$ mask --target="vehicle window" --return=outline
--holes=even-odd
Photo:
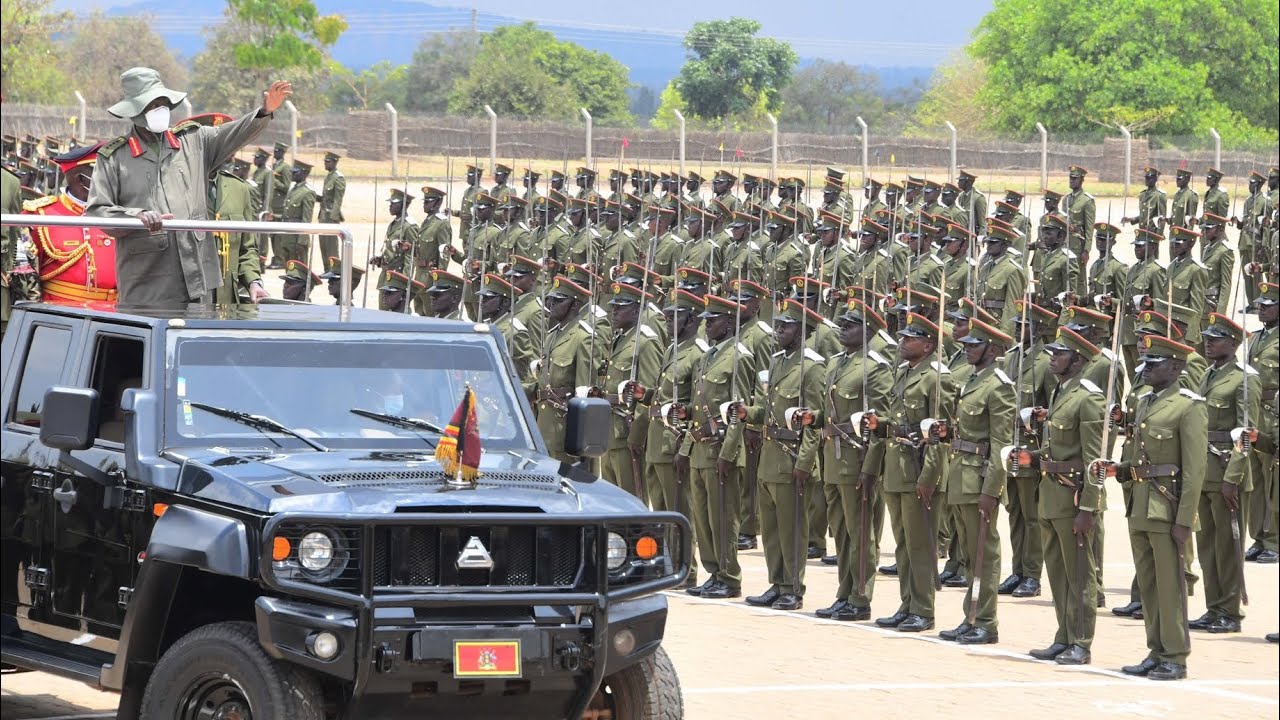
[[[40,427],[42,407],[45,391],[60,380],[67,357],[72,333],[68,328],[39,325],[33,329],[18,387],[15,403],[10,416],[13,422],[30,427]]]
[[[354,413],[352,409],[423,420],[441,427],[448,424],[469,383],[476,395],[479,430],[486,450],[528,448],[533,444],[515,393],[492,337],[471,334],[383,335],[364,333],[310,333],[312,337],[253,334],[234,337],[198,336],[177,340],[168,391],[172,434],[166,444],[300,448],[302,442],[286,433],[252,426],[198,405],[264,416],[329,447],[428,447],[439,437],[432,431],[399,426]]]
[[[122,443],[124,426],[120,403],[124,390],[143,387],[144,367],[144,342],[139,338],[103,334],[96,338],[90,386],[97,390],[101,399],[100,422],[98,436],[100,440]]]

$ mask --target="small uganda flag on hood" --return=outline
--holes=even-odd
[[[481,446],[477,420],[475,396],[468,383],[464,395],[452,418],[436,448],[435,456],[449,480],[462,480],[473,482],[478,478],[481,453]]]

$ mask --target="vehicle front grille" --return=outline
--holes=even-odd
[[[438,488],[447,484],[448,479],[442,471],[438,468],[349,471],[317,474],[318,480],[335,487],[367,488],[371,487],[424,488]],[[479,486],[494,485],[523,489],[549,491],[558,491],[561,485],[559,476],[539,473],[520,473],[496,471],[482,471],[478,481]]]
[[[584,571],[584,545],[594,541],[594,529],[574,526],[519,525],[494,527],[413,525],[375,528],[372,558],[372,583],[375,589],[422,587],[493,587],[562,590],[578,587],[587,575]],[[478,539],[492,561],[492,569],[457,567],[460,556],[472,538]]]

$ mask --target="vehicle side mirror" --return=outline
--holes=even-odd
[[[84,450],[92,447],[98,432],[100,403],[99,392],[91,388],[56,386],[48,388],[44,395],[41,416],[40,441],[48,447],[68,451]]]
[[[611,426],[611,409],[608,401],[601,398],[573,398],[568,401],[568,411],[564,447],[564,452],[570,456],[596,458],[600,457],[607,451]]]

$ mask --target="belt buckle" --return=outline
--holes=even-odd
[[[1138,472],[1138,467],[1130,467],[1131,482],[1142,482]]]

